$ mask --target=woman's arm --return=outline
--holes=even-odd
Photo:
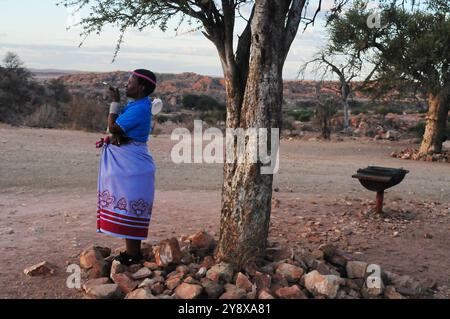
[[[120,95],[119,90],[118,88],[110,87],[109,90],[110,95],[112,103],[111,104],[108,117],[108,128],[110,133],[120,135],[125,135],[122,129],[116,123],[118,116],[120,105]]]
[[[113,134],[122,135],[124,136],[125,134],[119,125],[116,124],[116,119],[118,118],[118,114],[110,113],[108,117],[108,124],[109,132]]]

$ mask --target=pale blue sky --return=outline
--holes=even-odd
[[[172,25],[165,34],[158,29],[148,29],[141,33],[132,30],[127,33],[120,53],[115,63],[111,63],[115,46],[119,35],[118,31],[108,27],[100,36],[91,35],[82,47],[77,47],[81,40],[80,29],[66,30],[66,26],[74,19],[65,7],[56,7],[57,0],[0,0],[0,57],[4,56],[7,51],[17,52],[28,68],[77,70],[88,71],[99,71],[128,70],[138,68],[147,68],[159,73],[171,73],[192,72],[215,76],[222,76],[221,65],[214,46],[200,32],[178,35],[177,37]],[[284,79],[295,79],[301,63],[308,60],[324,42],[323,19],[319,19],[314,27],[309,27],[305,33],[299,32],[293,44],[284,69]],[[324,7],[328,9],[333,0],[327,0]],[[306,76],[311,79],[311,74]]]

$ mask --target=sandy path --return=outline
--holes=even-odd
[[[401,272],[436,280],[440,284],[450,284],[448,247],[450,204],[450,168],[449,164],[403,161],[389,157],[391,151],[408,146],[398,142],[316,142],[282,141],[280,174],[275,176],[274,186],[280,189],[273,195],[282,202],[273,213],[271,239],[286,237],[289,244],[317,246],[320,242],[311,239],[310,234],[316,232],[323,235],[332,225],[351,224],[354,230],[352,235],[338,238],[337,243],[358,253],[360,259],[375,261]],[[65,263],[76,261],[76,256],[83,247],[92,243],[115,247],[123,243],[119,240],[95,233],[96,188],[99,151],[92,146],[103,135],[83,132],[9,127],[0,124],[0,251],[2,255],[0,266],[0,298],[23,297],[79,297],[78,293],[65,288]],[[217,236],[220,209],[221,165],[199,164],[173,164],[170,159],[170,151],[173,143],[167,135],[151,139],[149,146],[158,167],[154,213],[149,235],[152,241],[191,233],[204,228]],[[410,171],[404,182],[386,194],[387,208],[397,209],[408,207],[413,220],[406,224],[399,237],[391,238],[391,222],[362,220],[357,214],[365,208],[362,201],[374,198],[374,194],[365,190],[350,176],[359,168],[368,165],[403,167]],[[59,266],[58,274],[50,278],[27,278],[22,272],[24,268],[44,260],[52,262]],[[305,229],[304,224],[308,221],[321,221],[323,229]],[[420,206],[420,201],[439,202],[435,207]],[[433,239],[423,240],[423,233],[433,233]]]

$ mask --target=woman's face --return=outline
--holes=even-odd
[[[138,78],[133,75],[131,75],[128,80],[126,88],[126,96],[132,98],[136,99],[137,98],[141,95],[143,88],[143,87],[141,84],[140,86],[137,79]]]

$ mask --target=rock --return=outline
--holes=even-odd
[[[122,273],[118,274],[114,274],[111,279],[120,287],[123,292],[127,294],[135,289],[139,284],[139,282],[132,279],[126,274],[125,273]]]
[[[95,264],[98,267],[102,267],[105,262],[103,257],[101,251],[97,249],[93,246],[90,247],[81,252],[80,257],[80,267],[86,269],[90,269],[94,267]]]
[[[201,294],[203,290],[203,287],[199,285],[183,283],[177,287],[175,291],[176,296],[177,296],[181,299],[194,299],[198,298]]]
[[[193,276],[188,276],[187,278],[183,280],[184,283],[193,284],[200,284],[200,282],[192,277]]]
[[[275,291],[275,295],[279,298],[284,299],[308,299],[306,295],[301,290],[298,285],[294,285],[290,287],[288,287],[280,288]]]
[[[234,271],[233,266],[228,263],[222,262],[220,263],[215,265],[211,267],[208,271],[206,276],[210,279],[213,280],[215,279],[218,274],[219,279],[222,280],[227,283],[232,281],[231,280],[233,279]]]
[[[159,266],[165,267],[172,263],[176,264],[179,263],[182,257],[179,244],[177,238],[170,238],[172,239],[162,241],[159,245],[154,247],[154,252],[156,263]]]
[[[265,273],[274,273],[275,271],[275,269],[278,264],[278,262],[271,262],[260,268],[261,271]]]
[[[366,271],[368,264],[364,262],[358,261],[349,261],[346,266],[347,276],[352,279],[357,278],[365,278],[366,276]]]
[[[104,284],[102,285],[98,285],[93,287],[87,291],[88,296],[91,297],[99,299],[118,299],[122,298],[123,294],[122,290],[120,288],[117,284]]]
[[[256,297],[256,291],[250,291],[252,292],[248,292],[245,299],[253,300],[256,299],[257,295]]]
[[[336,294],[336,299],[346,299],[350,298],[344,290],[340,289],[339,288],[337,295]]]
[[[142,267],[142,265],[140,264],[133,264],[129,266],[128,267],[128,271],[131,273],[135,273],[141,269]]]
[[[56,269],[56,267],[50,263],[46,261],[40,263],[24,269],[24,274],[28,276],[42,276],[53,275]]]
[[[154,259],[153,247],[153,243],[151,241],[147,240],[148,241],[143,241],[141,245],[141,252],[145,260],[150,260]]]
[[[322,261],[318,261],[316,260],[313,265],[312,269],[310,270],[317,270],[320,274],[325,275],[335,275],[340,276],[340,273],[333,268],[334,267]]]
[[[165,289],[162,293],[163,295],[167,295],[168,296],[172,295],[172,290],[169,289]]]
[[[389,284],[394,286],[397,292],[403,295],[412,296],[412,297],[419,296],[422,292],[422,288],[419,282],[414,280],[410,277],[406,275],[402,276],[392,273],[384,271],[385,276],[387,277],[387,281]]]
[[[189,269],[189,273],[192,274],[196,274],[199,270],[201,268],[200,265],[199,265],[195,263],[191,263],[188,265]]]
[[[280,260],[289,259],[292,257],[293,251],[288,247],[282,246],[278,246],[276,247],[270,247],[266,249],[267,258],[276,261]]]
[[[399,137],[399,133],[397,131],[393,130],[388,130],[386,134],[385,133],[385,138],[391,140],[397,140]]]
[[[188,274],[190,271],[188,266],[184,265],[181,265],[177,267],[176,270],[179,273]]]
[[[153,278],[149,279],[148,283],[149,282],[151,284],[158,283],[156,282],[164,283],[165,281],[164,277],[159,275],[155,275]],[[146,281],[148,279],[147,277]]]
[[[128,269],[128,267],[120,263],[119,261],[115,260],[112,262],[110,274],[111,279],[113,275],[126,272]]]
[[[128,293],[125,298],[126,299],[157,299],[148,288],[141,288],[139,289],[138,289]]]
[[[207,269],[206,267],[201,267],[197,273],[196,272],[196,276],[199,278],[203,278],[206,275],[208,270]]]
[[[321,260],[325,259],[324,258],[324,252],[320,250],[314,250],[316,251],[312,251],[312,253],[311,253],[314,259]]]
[[[251,291],[252,289],[252,284],[248,278],[248,277],[243,274],[244,273],[239,272],[237,275],[236,280],[236,286],[247,291]]]
[[[328,260],[333,256],[334,256],[337,250],[337,249],[334,245],[330,244],[320,245],[319,250],[321,250],[324,254],[324,258]]]
[[[358,291],[363,287],[365,282],[364,279],[347,279],[349,278],[345,279],[346,285],[349,289],[357,290]]]
[[[394,286],[387,286],[384,292],[384,298],[389,299],[404,299],[404,298],[401,294],[397,292]]]
[[[277,267],[276,272],[276,273],[281,275],[286,278],[287,282],[298,282],[304,273],[304,271],[302,268],[286,263],[282,263]]]
[[[323,295],[328,298],[332,299],[336,298],[337,293],[339,289],[340,285],[346,283],[343,279],[337,276],[333,275],[322,275],[315,270],[313,270],[304,276],[305,286],[310,292],[316,295]]]
[[[328,261],[332,264],[338,266],[339,266],[345,269],[346,267],[347,262],[351,261],[352,260],[352,256],[342,251],[338,250],[336,250],[333,256],[330,257]]]
[[[189,239],[191,243],[191,247],[193,248],[195,255],[202,257],[206,256],[211,253],[212,253],[214,249],[216,246],[216,242],[213,236],[209,235],[206,231],[201,231],[189,237]]]
[[[110,275],[111,264],[104,261],[99,261],[98,263],[94,264],[94,265],[89,271],[89,279],[92,279],[106,277]]]
[[[162,294],[164,290],[164,286],[162,282],[157,282],[151,285],[150,286],[151,291],[154,295],[158,295]]]
[[[156,270],[160,269],[159,268],[159,266],[154,262],[150,262],[146,261],[145,263],[144,261],[144,267],[146,267],[153,271]]]
[[[182,280],[184,276],[184,274],[183,273],[179,273],[175,275],[170,277],[171,278],[167,279],[166,284],[167,288],[172,290],[176,288],[180,283],[181,285]]]
[[[226,284],[225,286],[226,292],[222,294],[219,298],[220,299],[242,299],[246,298],[247,293],[246,290],[238,288],[234,285],[230,284]]]
[[[132,277],[133,279],[138,280],[144,279],[151,276],[152,275],[152,271],[148,268],[147,267],[143,267],[133,274]]]
[[[92,288],[96,286],[107,284],[109,283],[109,278],[107,277],[102,277],[104,278],[100,278],[92,279],[88,280],[83,286],[83,290],[86,292]]]
[[[272,277],[271,290],[274,291],[275,291],[280,288],[287,287],[289,286],[289,284],[285,277],[280,274],[274,274]]]
[[[182,256],[180,262],[185,265],[187,265],[194,261],[194,259],[190,252],[189,251],[189,247],[185,246],[186,247],[181,248],[181,254]]]
[[[212,267],[215,263],[215,262],[212,256],[206,256],[203,260],[201,264],[199,265],[202,267],[204,267],[208,269]]]
[[[201,284],[205,291],[209,299],[216,299],[220,297],[224,291],[224,286],[219,283],[206,278],[201,279]]]
[[[93,246],[92,249],[99,251],[103,258],[106,258],[110,256],[111,254],[111,249],[108,247],[97,246]]]
[[[262,289],[270,289],[271,285],[271,277],[269,274],[265,274],[258,272],[256,272],[253,278],[255,284],[258,291]]]
[[[215,272],[209,272],[208,271],[206,279],[207,278],[212,281],[217,282],[219,282],[220,278],[220,277],[219,273]]]
[[[138,288],[149,288],[152,284],[156,283],[149,278],[147,278],[143,280],[138,286]]]
[[[258,299],[275,299],[275,298],[268,289],[263,289],[259,292],[258,297]]]
[[[315,262],[316,262],[316,258],[312,255],[312,253],[305,251],[301,251],[303,252],[298,252],[294,255],[294,259],[299,266],[301,266],[302,269],[307,270],[310,268],[312,268]]]
[[[361,297],[360,293],[356,290],[351,289],[348,294],[348,297],[354,299],[360,299]]]

